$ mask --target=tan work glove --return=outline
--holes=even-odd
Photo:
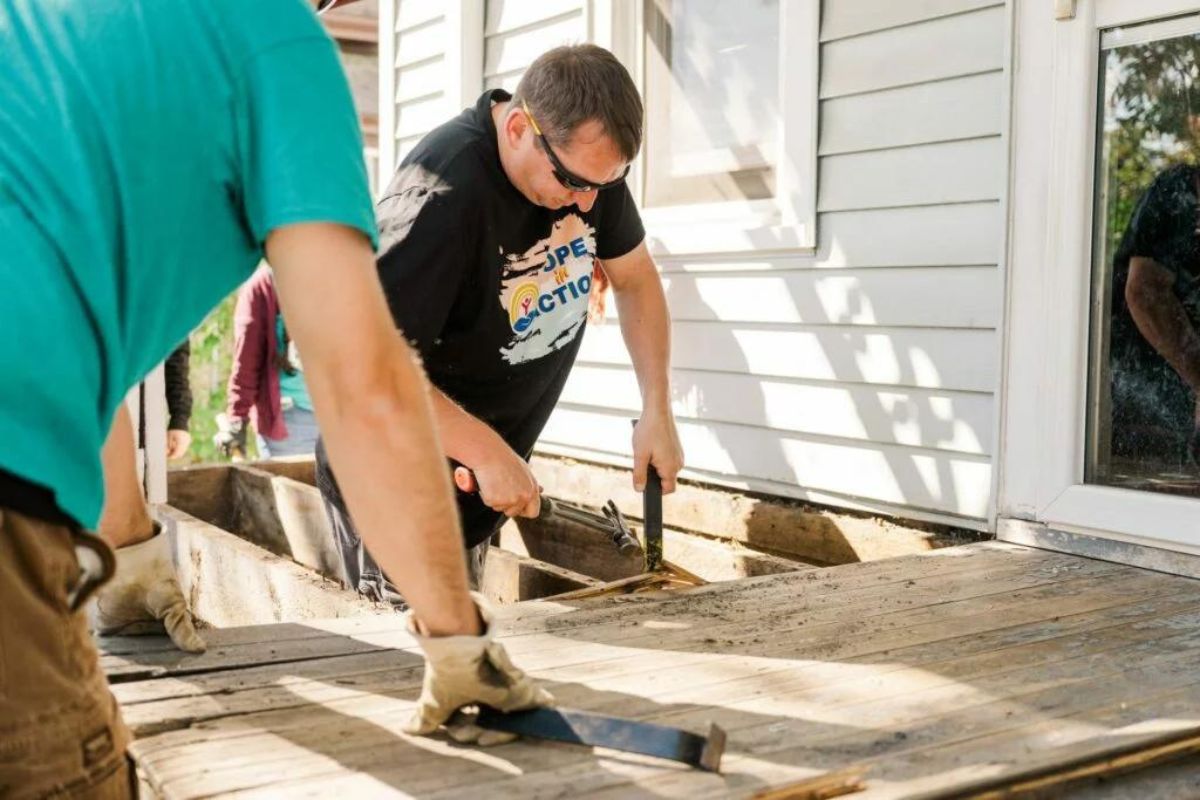
[[[436,732],[443,724],[451,738],[463,743],[474,743],[485,746],[507,742],[517,738],[515,734],[484,730],[475,725],[471,715],[458,712],[465,706],[484,704],[502,711],[510,711],[555,704],[552,696],[512,663],[504,647],[492,638],[492,614],[481,595],[472,593],[486,630],[479,636],[426,637],[417,630],[411,611],[408,617],[409,629],[425,651],[426,661],[423,687],[416,712],[405,728],[406,733],[425,735]]]
[[[170,558],[170,541],[156,522],[153,538],[137,544],[120,548],[115,551],[117,565],[114,578],[100,589],[91,608],[92,628],[101,634],[144,633],[156,629],[159,620],[178,649],[193,653],[204,652],[206,643],[197,633]]]

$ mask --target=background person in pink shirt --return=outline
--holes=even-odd
[[[215,442],[227,456],[246,452],[247,421],[252,421],[256,430],[259,455],[264,458],[312,454],[319,432],[299,356],[280,311],[271,269],[262,265],[240,289],[235,310],[235,340],[232,369],[227,388],[227,425],[215,438]]]

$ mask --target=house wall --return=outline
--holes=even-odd
[[[815,253],[755,249],[723,254],[656,254],[673,316],[673,398],[691,476],[714,483],[838,505],[987,526],[991,505],[1002,280],[999,266],[1004,228],[1000,206],[1007,166],[1003,141],[1007,12],[1001,0],[825,0],[820,33],[818,244]],[[588,331],[574,372],[539,447],[546,452],[618,464],[629,457],[629,422],[641,403],[616,319]],[[486,0],[482,38],[483,85],[511,87],[536,54],[563,41],[585,40],[595,8],[576,1]],[[419,127],[397,125],[397,137],[416,136]]]
[[[581,0],[482,0],[485,6],[483,40],[483,76],[485,89],[502,88],[512,91],[526,67],[544,51],[560,43],[587,41],[588,36],[585,1]]]
[[[379,170],[379,110],[381,103],[379,87],[379,0],[360,0],[350,5],[339,5],[320,18],[326,29],[338,44],[340,60],[351,90],[364,140],[364,151],[372,195],[376,196],[378,189],[377,181]]]
[[[450,3],[445,0],[395,0],[381,6],[382,25],[391,27],[392,63],[383,65],[384,71],[391,69],[391,74],[382,76],[381,86],[385,92],[390,89],[394,98],[393,115],[390,121],[395,145],[396,162],[426,134],[454,113],[448,99],[452,91],[446,80],[449,68],[447,53],[452,44],[449,40],[447,13]]]

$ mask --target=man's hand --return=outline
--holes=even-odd
[[[469,469],[460,468],[455,471],[455,482],[462,491],[470,493],[478,490],[481,499],[488,507],[509,517],[537,517],[540,511],[541,489],[527,462],[501,441],[498,446],[491,450],[485,459]]]
[[[191,435],[188,431],[179,429],[169,429],[167,432],[167,458],[173,460],[182,458],[187,452],[190,446],[192,439]]]
[[[480,595],[472,593],[485,629],[480,636],[429,637],[423,634],[419,620],[410,614],[408,622],[410,630],[425,651],[426,661],[423,687],[416,712],[405,728],[407,733],[429,735],[445,725],[449,734],[459,742],[473,742],[483,745],[504,743],[516,737],[512,734],[484,731],[471,723],[469,717],[456,713],[465,706],[484,704],[502,711],[510,711],[554,704],[554,698],[512,663],[504,647],[493,639],[492,614]]]
[[[676,477],[683,464],[682,449],[670,409],[669,355],[670,351],[670,318],[662,284],[654,261],[644,241],[624,256],[604,261],[603,268],[612,284],[617,303],[622,334],[633,363],[642,397],[643,411],[633,435],[634,467],[633,481],[636,491],[644,491],[649,465],[653,465],[660,477],[664,495],[673,492],[676,486]]]
[[[115,550],[117,566],[114,578],[98,591],[91,613],[93,629],[102,634],[143,633],[161,624],[177,647],[191,653],[203,652],[207,645],[197,633],[170,558],[168,537],[155,524],[155,533],[150,539]]]
[[[219,430],[213,440],[214,444],[226,458],[244,457],[246,450],[247,431],[246,420],[240,418],[218,415],[218,422]]]
[[[676,477],[684,462],[683,452],[673,417],[669,411],[644,412],[634,429],[633,436],[634,466],[633,480],[635,489],[640,492],[644,490],[647,478],[647,465],[653,465],[661,478],[663,494],[670,494],[676,490]]]

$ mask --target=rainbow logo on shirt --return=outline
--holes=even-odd
[[[508,364],[518,364],[540,358],[573,342],[585,324],[594,265],[595,231],[577,214],[569,214],[553,223],[549,236],[534,243],[522,253],[505,254],[501,278],[500,307],[507,314],[514,337],[501,348],[501,356]]]
[[[539,285],[535,282],[526,282],[517,286],[512,295],[509,308],[510,323],[514,331],[521,332],[529,326],[536,311],[536,304],[539,294]]]

